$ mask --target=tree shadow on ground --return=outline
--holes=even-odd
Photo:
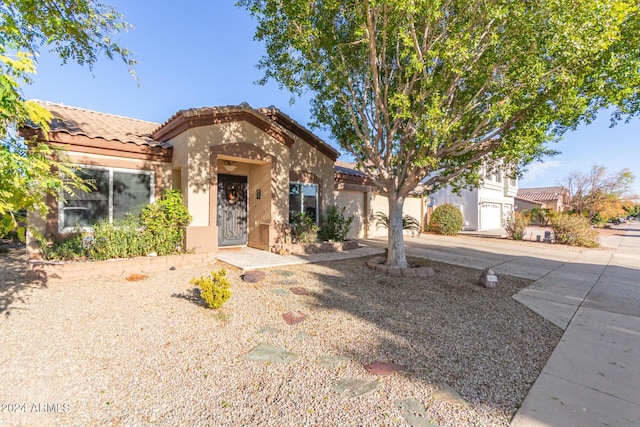
[[[322,286],[322,292],[314,293],[309,304],[317,310],[333,310],[354,316],[375,327],[366,329],[376,336],[369,340],[374,345],[337,341],[335,350],[364,364],[377,360],[407,366],[407,376],[438,386],[444,384],[453,388],[472,404],[480,404],[510,414],[514,413],[539,374],[563,332],[513,299],[512,295],[529,285],[532,281],[501,275],[498,288],[486,289],[477,285],[481,271],[419,259],[412,261],[436,268],[436,274],[429,278],[412,278],[384,276],[365,267],[365,258],[309,266],[308,277]],[[334,272],[330,275],[319,273],[318,267],[330,267]]]
[[[18,244],[2,244],[0,247],[0,315],[9,316],[12,310],[19,309],[19,304],[25,304],[29,290],[46,287],[45,280],[37,274],[26,274],[27,259],[24,245]]]

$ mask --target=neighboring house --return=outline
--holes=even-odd
[[[482,172],[484,177],[482,184],[473,190],[462,190],[458,195],[448,186],[433,193],[429,202],[429,211],[445,203],[450,203],[456,206],[461,210],[463,217],[463,231],[479,231],[503,228],[507,219],[512,213],[514,209],[514,197],[518,191],[517,180],[509,177],[502,168],[494,168],[484,167]]]
[[[544,209],[548,209],[554,212],[561,212],[568,209],[569,191],[564,187],[558,185],[553,187],[519,188],[515,200],[515,207],[516,211],[523,212],[531,210],[535,208]]]
[[[243,245],[266,249],[287,238],[291,212],[305,212],[318,220],[325,206],[334,203],[334,165],[338,152],[277,108],[255,109],[246,105],[180,110],[163,124],[148,122],[56,104],[41,102],[53,115],[49,134],[45,135],[37,129],[26,128],[21,131],[26,136],[36,134],[40,140],[64,150],[72,162],[78,165],[83,175],[93,180],[97,189],[89,193],[78,192],[65,203],[49,198],[50,213],[44,219],[30,212],[27,222],[45,234],[60,238],[71,232],[76,224],[86,228],[100,219],[114,220],[156,199],[167,189],[180,189],[193,220],[186,232],[186,248],[201,252],[213,252],[220,246]]]

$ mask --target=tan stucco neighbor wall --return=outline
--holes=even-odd
[[[335,205],[340,208],[345,207],[345,217],[354,216],[354,218],[349,232],[347,235],[347,239],[352,239],[365,238],[366,202],[369,193],[365,192],[357,191],[338,190],[334,192],[334,197]]]
[[[382,212],[386,215],[388,215],[389,208],[388,203],[388,198],[379,194],[373,194],[371,196],[369,213],[370,217],[369,237],[379,237],[388,235],[388,230],[385,228],[377,228],[374,217],[376,212]],[[403,208],[403,215],[407,214],[412,216],[420,222],[422,231],[424,228],[424,214],[422,208],[423,199],[420,197],[406,197]]]

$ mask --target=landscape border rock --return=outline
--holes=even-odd
[[[377,256],[372,258],[367,261],[367,267],[374,270],[391,276],[400,277],[402,276],[407,277],[414,277],[425,278],[433,276],[435,274],[435,270],[430,267],[414,267],[402,268],[394,266],[387,266],[383,264],[387,261],[384,257]]]
[[[153,272],[206,264],[215,263],[215,252],[208,253],[186,254],[164,256],[115,259],[100,261],[90,261],[72,262],[29,260],[26,265],[26,279],[31,282],[48,283],[88,279],[98,276],[120,279],[132,274],[147,274]]]

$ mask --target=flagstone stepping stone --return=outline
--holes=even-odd
[[[350,379],[342,379],[337,381],[336,385],[333,388],[334,391],[345,395],[352,398],[369,394],[374,392],[378,387],[380,383],[376,380]]]
[[[253,271],[248,271],[246,272],[242,275],[243,281],[252,283],[256,283],[261,281],[262,280],[263,280],[266,275],[267,274],[263,271],[257,270]]]
[[[282,363],[289,364],[299,356],[286,350],[269,344],[264,342],[255,347],[247,353],[244,357],[245,360],[250,360],[267,362]]]
[[[400,410],[402,415],[410,426],[415,427],[432,427],[438,424],[431,420],[422,404],[416,398],[408,398],[401,401],[395,401],[396,405]]]
[[[303,287],[293,287],[289,288],[290,292],[297,295],[310,295],[310,291],[307,289]]]
[[[298,280],[294,279],[284,279],[286,280],[282,280],[275,282],[275,283],[279,285],[295,285],[299,283]]]
[[[339,370],[349,358],[345,356],[333,356],[326,355],[318,357],[316,361],[317,364],[334,372]]]
[[[383,362],[375,361],[371,363],[364,366],[367,371],[372,374],[379,376],[385,376],[393,374],[393,373],[406,370],[404,366],[389,362]]]
[[[309,338],[309,335],[308,335],[304,333],[298,333],[295,338],[296,340],[300,341],[305,340]]]
[[[289,295],[289,291],[285,290],[287,289],[282,289],[278,288],[280,289],[272,289],[271,292],[277,295],[286,297],[287,296]]]
[[[258,333],[263,334],[272,333],[276,334],[279,333],[279,330],[271,326],[266,326],[264,327],[258,331]]]
[[[283,270],[275,270],[272,272],[281,276],[290,277],[294,275],[295,273],[291,271]]]
[[[461,397],[458,392],[449,386],[445,384],[440,384],[440,390],[436,391],[433,395],[434,398],[440,401],[462,407],[468,407],[468,402]]]
[[[282,314],[282,317],[288,325],[294,325],[299,323],[303,321],[307,316],[303,313],[299,311],[292,311]]]

